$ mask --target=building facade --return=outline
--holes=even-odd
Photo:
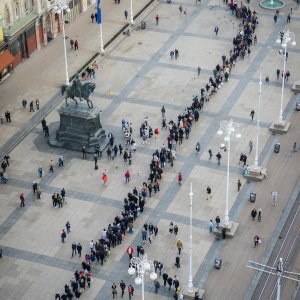
[[[70,22],[76,18],[89,7],[87,6],[94,4],[96,0],[1,0],[0,4],[0,82],[1,80],[2,68],[7,70],[7,66],[11,70],[25,59],[29,58],[32,53],[36,50],[44,47],[56,37],[62,30],[61,15],[56,13],[54,7],[60,2],[67,3],[71,11],[65,14],[65,20]]]

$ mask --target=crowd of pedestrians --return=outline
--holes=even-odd
[[[233,10],[238,18],[243,18],[238,35],[233,40],[233,48],[230,52],[228,57],[222,55],[222,63],[217,65],[213,72],[214,76],[209,78],[208,83],[202,88],[199,96],[194,96],[191,105],[178,115],[177,120],[166,121],[166,110],[164,106],[161,110],[162,114],[162,127],[168,127],[169,133],[165,146],[164,144],[153,153],[151,161],[149,165],[150,169],[148,178],[148,182],[144,181],[139,189],[135,187],[132,192],[129,192],[124,200],[124,204],[123,209],[107,227],[103,229],[96,241],[90,241],[90,253],[85,255],[85,264],[90,267],[94,264],[101,263],[101,265],[106,261],[106,257],[110,255],[112,249],[122,244],[126,234],[134,233],[134,222],[143,211],[146,201],[154,194],[159,192],[165,166],[168,162],[172,168],[176,157],[177,147],[183,144],[184,140],[188,139],[192,131],[193,122],[197,122],[199,118],[199,112],[203,107],[205,102],[209,101],[214,93],[223,86],[224,82],[228,81],[231,70],[239,60],[243,60],[247,53],[249,56],[251,52],[250,48],[253,42],[255,29],[257,22],[256,11],[252,12],[244,6],[238,7],[236,6]],[[131,148],[124,151],[122,145],[117,146],[111,133],[109,137],[109,147],[107,151],[108,159],[112,159],[112,155],[116,156],[118,152],[124,157],[124,162],[127,162],[128,156],[132,156],[132,141],[135,142],[132,138],[132,124],[122,119],[122,130],[127,144]],[[152,243],[153,235],[157,236],[158,228],[150,224],[145,223],[142,230],[142,243]],[[148,139],[152,137],[153,131],[150,125],[147,116],[140,128],[140,135],[144,144],[146,144]],[[179,282],[177,278],[170,277],[165,272],[163,275],[164,285],[168,284],[170,290],[173,284],[175,288],[175,299],[180,296]],[[183,248],[182,240],[178,239],[176,243],[178,254],[175,259],[175,266],[180,269],[180,255]],[[134,248],[130,245],[125,248],[130,260],[134,253]],[[170,233],[177,235],[178,231],[171,221],[169,229]],[[143,255],[144,251],[143,246],[137,245],[137,256]],[[163,269],[163,264],[157,261],[156,268],[161,274]],[[112,286],[112,294],[114,298],[117,293],[117,286],[114,282]],[[159,280],[154,281],[155,291],[158,292],[160,285]],[[212,197],[211,187],[207,186],[207,199]],[[178,178],[178,183],[181,184],[183,180],[183,175],[179,171]],[[128,170],[124,176],[127,183],[130,179],[130,174]],[[120,287],[123,295],[126,286],[123,281],[122,288],[120,282]],[[221,155],[219,151],[216,155],[219,165],[221,159]],[[221,221],[218,215],[216,219],[217,229]],[[170,52],[171,60],[175,55],[175,50]],[[212,232],[213,226],[212,220],[210,220],[210,232]],[[211,148],[209,151],[209,158],[211,159],[212,153]],[[95,154],[98,159],[99,153],[99,148]],[[83,158],[86,158],[86,153],[83,149]],[[156,20],[158,25],[159,18],[157,15]],[[200,144],[198,144],[198,149],[200,152]],[[73,244],[72,254],[75,247]],[[124,153],[128,153],[125,158]],[[245,165],[245,159],[243,161]]]

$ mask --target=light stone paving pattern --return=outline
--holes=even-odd
[[[156,139],[151,139],[147,145],[142,145],[138,128],[147,115],[152,128],[160,127],[160,108],[165,104],[167,120],[176,119],[212,74],[212,70],[221,60],[222,54],[227,54],[232,47],[232,39],[238,29],[238,20],[229,14],[221,2],[213,0],[196,5],[187,1],[168,4],[164,2],[156,3],[144,18],[147,23],[146,30],[136,30],[138,24],[132,29],[130,37],[124,39],[103,58],[96,79],[90,79],[98,85],[92,97],[94,104],[102,108],[101,123],[115,134],[117,144],[122,143],[121,124],[122,117],[133,123],[134,135],[138,148],[134,156],[132,165],[124,164],[121,156],[112,161],[107,161],[106,152],[98,163],[100,169],[96,172],[91,154],[86,161],[81,159],[81,153],[49,147],[39,124],[10,154],[12,161],[8,171],[10,180],[7,185],[1,185],[0,202],[0,235],[5,257],[1,260],[0,281],[0,294],[10,299],[53,299],[56,292],[61,291],[81,262],[78,257],[71,258],[71,242],[80,242],[84,247],[84,253],[88,252],[88,244],[91,239],[95,239],[122,209],[124,198],[129,190],[147,180],[152,153],[166,141],[167,131],[162,130]],[[271,81],[269,86],[263,85],[261,112],[262,125],[259,149],[260,161],[266,165],[271,156],[273,144],[278,138],[271,135],[267,125],[277,117],[279,111],[281,82],[275,79],[275,70],[283,65],[275,42],[278,32],[285,24],[285,17],[279,20],[277,25],[273,25],[273,14],[256,8],[260,22],[257,29],[259,44],[251,48],[251,55],[236,65],[228,82],[204,107],[198,123],[194,123],[190,137],[178,147],[178,157],[173,168],[165,166],[160,192],[147,201],[145,212],[136,221],[134,235],[127,234],[122,245],[114,249],[104,265],[93,268],[94,279],[91,289],[83,294],[83,299],[111,299],[111,284],[124,279],[127,285],[134,280],[127,275],[128,257],[124,250],[130,244],[135,246],[141,243],[141,228],[145,221],[158,225],[159,233],[152,245],[146,244],[145,249],[150,259],[163,261],[167,274],[178,276],[182,285],[186,285],[188,280],[189,200],[189,184],[193,181],[193,273],[195,286],[208,289],[207,299],[223,298],[209,284],[222,280],[222,272],[216,277],[212,260],[224,252],[225,270],[230,268],[230,256],[234,252],[226,247],[231,241],[216,241],[208,232],[208,221],[218,215],[223,219],[225,198],[227,154],[223,152],[221,166],[217,165],[215,155],[224,139],[216,134],[220,121],[231,117],[240,123],[243,139],[233,139],[231,145],[229,205],[231,217],[236,221],[249,215],[252,207],[248,202],[249,192],[258,189],[258,185],[254,183],[247,184],[241,175],[241,168],[238,164],[240,152],[248,152],[248,143],[251,138],[255,142],[256,122],[250,120],[250,109],[257,109],[259,74],[264,78],[268,73]],[[237,234],[237,240],[241,243],[239,249],[241,265],[250,257],[259,260],[264,254],[263,246],[255,252],[248,247],[252,240],[250,225],[242,222]],[[14,112],[14,122],[1,131],[1,141],[12,136],[32,115],[18,108]],[[168,225],[172,221],[179,225],[179,236],[184,245],[180,270],[174,266],[176,254],[176,238],[168,233]],[[290,50],[287,67],[291,72],[291,82],[300,76],[299,61],[300,41],[295,48]],[[161,287],[158,296],[154,294],[154,287],[149,278],[146,281],[146,299],[171,299],[173,294]],[[60,191],[62,187],[66,188],[68,205],[62,209],[53,209],[51,194]],[[287,86],[284,100],[285,114],[292,115],[294,97]],[[50,158],[56,163],[60,154],[65,156],[65,165],[62,169],[56,166],[53,175],[47,171]],[[59,116],[55,109],[45,117],[52,133],[58,125]],[[273,220],[261,233],[267,242],[273,231],[280,216],[275,214]],[[42,200],[33,200],[31,185],[35,179],[41,185]],[[64,245],[60,241],[60,232],[68,219],[72,227]],[[53,70],[43,73],[43,80],[55,79],[57,85],[62,81],[55,77],[57,70],[57,64]],[[18,195],[23,191],[27,201],[25,209],[20,209]],[[170,61],[169,50],[179,48],[180,58]],[[101,181],[101,174],[106,168],[109,179],[108,185],[104,187]],[[133,177],[129,184],[124,184],[124,172],[129,169]],[[37,166],[42,164],[46,176],[40,180],[37,175]],[[205,201],[207,184],[212,188],[213,198]],[[291,23],[290,29],[299,32],[299,18]],[[183,175],[183,186],[177,186],[177,174],[180,170]],[[179,4],[187,8],[188,16],[180,15],[178,9]],[[96,46],[94,32],[85,36],[87,44],[90,38]],[[53,87],[45,89],[44,94],[53,95],[57,89]],[[236,187],[237,178],[242,181],[242,191],[238,193]],[[212,149],[215,157],[209,162],[207,150]],[[135,298],[140,300],[141,290],[135,286]],[[197,141],[201,142],[201,154],[194,150]],[[248,163],[254,163],[254,149],[248,157]],[[215,36],[213,30],[217,24],[220,28],[219,36]],[[160,24],[156,27],[154,16],[160,14]],[[84,60],[90,53],[86,52],[78,55]],[[271,191],[269,185],[264,194],[264,200]],[[197,76],[197,66],[202,67],[201,76]],[[241,296],[247,283],[244,279]],[[89,17],[89,12],[81,17]],[[291,182],[289,188],[294,189]]]

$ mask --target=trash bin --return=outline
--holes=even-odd
[[[256,199],[256,193],[250,193],[250,200],[249,198],[250,202],[254,203]]]
[[[146,29],[146,22],[145,21],[141,21],[141,29],[144,29],[142,30]]]
[[[214,264],[215,268],[216,269],[220,269],[221,268],[222,260],[223,259],[215,258]]]
[[[275,153],[279,153],[280,151],[280,143],[275,143],[274,147],[274,151]]]

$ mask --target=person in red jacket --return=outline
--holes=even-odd
[[[126,251],[129,256],[129,259],[131,259],[133,255],[134,251],[134,249],[131,245],[129,246],[128,247]]]
[[[25,200],[24,193],[21,193],[19,198],[20,198],[21,203],[20,201],[20,207],[24,207],[25,205]]]
[[[131,175],[130,177],[130,173],[129,170],[127,170],[124,176],[125,176],[125,182],[128,183],[129,183]]]
[[[182,179],[182,175],[180,171],[178,174],[178,184],[181,185]]]

